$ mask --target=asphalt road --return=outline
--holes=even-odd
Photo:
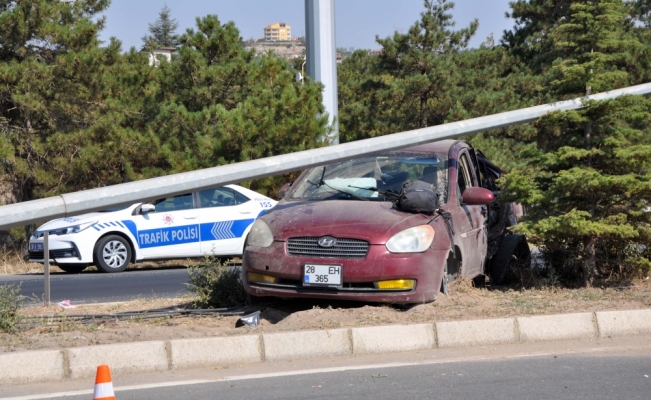
[[[524,355],[516,358],[460,361],[391,367],[369,366],[352,370],[323,371],[310,373],[297,372],[273,377],[247,376],[216,382],[162,386],[119,390],[115,396],[121,400],[138,399],[218,399],[222,400],[293,399],[355,399],[370,398],[375,400],[392,399],[576,399],[596,400],[601,399],[648,399],[651,392],[651,361],[648,350],[640,353],[630,352],[628,356],[616,351],[606,354],[566,354]],[[66,399],[88,399],[88,394],[67,393]],[[64,398],[53,395],[47,398]]]
[[[109,274],[94,272],[84,272],[80,274],[69,274],[59,273],[51,275],[51,301],[55,303],[64,300],[71,300],[72,304],[127,301],[139,298],[145,299],[160,297],[166,298],[173,297],[179,297],[188,293],[185,285],[188,281],[188,271],[184,268],[168,269],[130,270],[121,273]],[[42,274],[10,275],[0,276],[0,285],[22,283],[20,293],[26,297],[28,303],[42,302],[44,290],[44,278]]]

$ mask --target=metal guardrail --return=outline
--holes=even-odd
[[[550,112],[574,110],[582,108],[584,99],[597,100],[611,99],[624,95],[642,95],[651,94],[651,83],[621,89],[597,94],[587,97],[558,102],[415,130],[321,148],[188,172],[65,194],[53,197],[8,205],[0,207],[0,229],[61,217],[75,215],[86,212],[101,210],[121,205],[181,194],[197,190],[276,175],[389,150],[398,149],[524,123],[530,122]]]

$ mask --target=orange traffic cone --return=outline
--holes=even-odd
[[[97,370],[95,386],[94,387],[94,393],[93,400],[115,400],[115,398],[109,366],[107,365],[100,365]]]

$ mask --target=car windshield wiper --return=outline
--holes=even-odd
[[[367,188],[348,185],[348,187],[365,190],[372,191],[376,192],[386,197],[391,197],[389,198],[397,199],[401,196],[397,193],[391,190],[387,191],[379,190],[379,189],[375,187],[371,187]]]
[[[315,183],[309,180],[306,180],[306,181],[314,186],[319,187],[325,185],[324,177],[326,169],[326,168],[324,165],[321,176],[318,183]]]

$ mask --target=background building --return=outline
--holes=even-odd
[[[291,41],[291,26],[281,22],[278,23],[272,24],[264,28],[264,41]]]

